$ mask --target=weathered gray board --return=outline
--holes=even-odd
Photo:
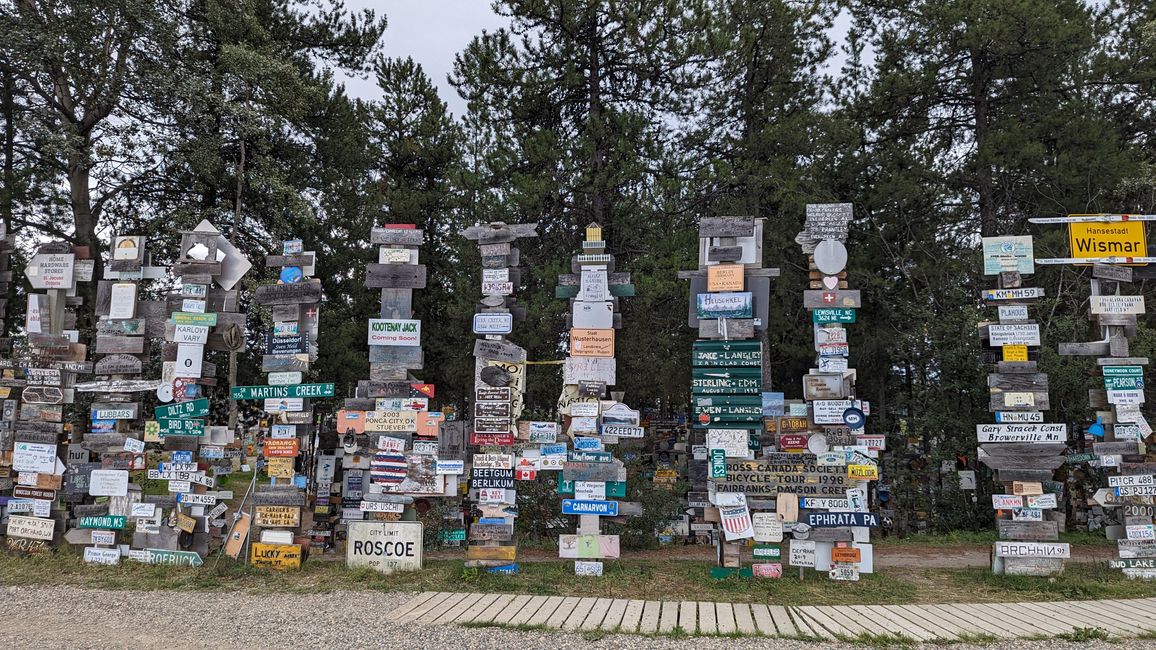
[[[997,523],[997,528],[1000,539],[1012,540],[1050,541],[1058,539],[1059,531],[1057,522],[1053,521],[1030,522],[1026,521],[1015,521],[1000,519]]]
[[[295,284],[263,285],[258,287],[254,296],[254,300],[258,305],[308,304],[319,302],[322,296],[322,288],[320,280],[310,280]]]
[[[479,358],[516,363],[526,362],[527,357],[526,350],[512,343],[502,340],[491,340],[477,339],[474,344],[473,355]]]
[[[369,359],[372,364],[386,364],[409,369],[422,369],[423,355],[422,348],[418,346],[369,346]]]
[[[1008,392],[1018,392],[1031,393],[1033,396],[1033,403],[1018,406],[1010,405],[1006,403],[1003,391],[999,392],[994,392],[997,389],[992,389],[993,393],[990,396],[989,411],[993,412],[1002,411],[1043,411],[1050,410],[1050,403],[1048,394],[1045,392],[1023,391],[1005,391]]]
[[[406,264],[378,264],[374,263],[366,265],[366,277],[365,284],[366,288],[397,289],[422,289],[426,287],[426,267],[420,264],[416,265]]]
[[[1048,390],[1048,377],[1047,373],[1023,374],[998,374],[988,374],[988,384],[989,388],[1012,392],[1019,391],[1035,392]]]
[[[1038,456],[1026,455],[1012,455],[990,456],[979,458],[980,462],[992,469],[998,470],[1021,469],[1036,469],[1053,470],[1065,464],[1063,456]]]
[[[997,470],[995,480],[1004,484],[1015,481],[1021,481],[1038,482],[1051,480],[1054,472],[1052,470],[1040,469],[1026,469],[1015,468],[1009,469]]]
[[[979,446],[985,453],[991,456],[1038,455],[1049,456],[1058,456],[1067,448],[1066,443],[987,443]]]
[[[727,237],[751,237],[754,233],[754,217],[703,217],[699,224],[699,238]]]
[[[1058,353],[1062,356],[1108,356],[1110,353],[1109,343],[1105,341],[1101,342],[1093,342],[1079,343],[1071,342],[1059,344]]]

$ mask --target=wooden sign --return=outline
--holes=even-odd
[[[293,284],[283,284],[263,285],[258,287],[254,296],[254,300],[257,304],[262,305],[310,304],[319,302],[322,297],[322,288],[321,281],[315,279]]]
[[[366,288],[413,289],[422,289],[426,287],[426,269],[425,265],[399,264],[370,264],[366,266],[367,273],[365,283]]]
[[[860,290],[805,290],[803,297],[803,307],[808,309],[817,308],[858,308],[862,306]]]
[[[1146,310],[1143,295],[1094,295],[1089,297],[1090,309],[1092,314],[1109,314],[1113,315],[1128,314],[1144,314]]]
[[[1058,522],[1052,521],[1013,521],[1000,519],[996,522],[1000,539],[1011,540],[1053,541],[1059,538]]]
[[[134,354],[140,354],[144,353],[145,347],[145,338],[137,336],[123,336],[101,335],[98,334],[96,344],[95,352],[102,354],[117,354],[121,353]]]
[[[1032,495],[1039,495],[1043,494],[1043,489],[1041,483],[1037,482],[1026,482],[1014,481],[1012,484],[1012,494],[1017,496]]]
[[[502,340],[491,340],[477,339],[474,343],[473,355],[479,358],[516,363],[522,363],[526,361],[526,350],[512,343]],[[613,330],[609,331],[613,334]]]
[[[251,563],[255,566],[278,570],[299,569],[301,564],[302,550],[300,546],[292,544],[283,545],[252,542],[252,548]]]
[[[370,241],[372,244],[387,245],[419,246],[424,243],[424,231],[416,228],[402,228],[374,227],[371,231]]]
[[[255,517],[254,522],[256,526],[264,528],[272,527],[295,528],[300,525],[301,515],[301,508],[291,506],[270,505],[266,506],[255,506]]]
[[[750,237],[754,235],[754,217],[703,217],[699,224],[699,238],[730,237]]]
[[[1016,442],[1033,443],[1062,443],[1067,441],[1067,425],[1062,423],[1019,423],[1014,424],[976,424],[977,442],[986,443]]]
[[[1014,557],[1066,559],[1070,559],[1070,546],[1066,543],[1047,543],[1033,542],[1002,541],[994,543],[994,553],[996,557]]]

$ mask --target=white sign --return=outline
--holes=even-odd
[[[205,345],[208,340],[210,328],[208,326],[181,324],[175,324],[174,328],[173,341],[177,343],[181,343],[201,345]]]
[[[509,282],[483,282],[481,290],[482,294],[486,296],[505,296],[513,294],[514,290],[513,283]]]
[[[813,411],[813,420],[815,424],[823,424],[840,425],[844,423],[843,418],[843,413],[854,405],[852,400],[816,400],[811,403]]]
[[[575,576],[593,576],[597,577],[603,575],[603,563],[600,561],[588,561],[576,560],[574,563]]]
[[[69,289],[73,286],[75,257],[74,254],[35,254],[25,268],[25,273],[29,280],[32,287],[36,289]]]
[[[14,447],[13,464],[13,470],[19,472],[54,474],[56,470],[57,460],[57,446],[53,444],[48,444],[21,442],[16,442]]]
[[[270,430],[271,438],[278,439],[289,439],[297,437],[296,429],[296,425],[286,424],[273,424]]]
[[[362,512],[377,512],[400,513],[404,511],[404,504],[400,503],[381,502],[369,501],[361,501],[359,508]]]
[[[368,338],[368,345],[384,345],[407,346],[412,347],[421,345],[421,321],[405,319],[369,319]]]
[[[1030,495],[1025,497],[1027,507],[1037,509],[1051,509],[1056,508],[1058,504],[1056,495],[1053,492],[1041,495]]]
[[[611,386],[616,384],[616,360],[612,358],[580,357],[569,357],[565,360],[564,369],[564,384],[577,384],[581,381],[601,381]]]
[[[476,313],[473,318],[473,333],[478,334],[508,334],[512,332],[513,324],[513,315],[510,313]]]
[[[574,301],[572,305],[572,327],[583,329],[613,329],[613,303],[609,301],[601,302],[590,302]]]
[[[1002,306],[998,306],[998,317],[1001,322],[1011,321],[1026,320],[1029,318],[1027,305],[1014,305]]]
[[[1122,476],[1108,476],[1108,485],[1111,487],[1134,486],[1147,486],[1156,485],[1156,478],[1152,475],[1126,475]]]
[[[818,372],[827,373],[841,373],[846,372],[849,368],[849,360],[845,357],[819,357],[817,367]]]
[[[283,398],[268,398],[264,400],[264,410],[271,413],[284,412],[300,412],[304,411],[304,398],[296,397],[287,397]]]
[[[580,500],[594,500],[601,501],[606,499],[606,486],[605,482],[597,481],[576,481],[574,485],[575,493],[575,499]]]
[[[581,273],[580,282],[580,288],[577,300],[587,302],[603,302],[609,300],[610,296],[608,290],[608,274],[605,268],[598,269],[583,269]]]
[[[749,435],[746,429],[708,429],[706,435],[706,447],[711,448],[723,448],[727,457],[736,458],[746,458],[749,453],[748,445]]]
[[[1020,542],[1014,541],[997,541],[994,546],[994,552],[997,557],[1014,557],[1070,559],[1070,545],[1065,543]]]
[[[123,450],[134,453],[143,453],[145,449],[145,441],[132,438],[126,438],[123,446]]]
[[[128,491],[129,474],[127,470],[102,470],[91,470],[89,482],[89,494],[93,496],[126,496]]]
[[[483,283],[491,282],[502,283],[509,282],[510,280],[508,268],[504,268],[500,269],[483,269],[482,274],[482,279]]]
[[[120,552],[116,549],[107,549],[101,548],[85,547],[83,556],[84,562],[94,564],[117,565],[120,560]]]
[[[1140,525],[1130,525],[1125,527],[1126,537],[1129,540],[1156,540],[1156,527],[1152,524],[1144,524]]]
[[[114,283],[111,287],[110,298],[109,319],[113,320],[134,319],[137,300],[137,285],[133,283]]]
[[[56,520],[14,515],[9,515],[6,533],[9,537],[20,537],[34,539],[52,540]]]
[[[782,541],[783,537],[783,527],[782,520],[779,514],[774,512],[757,512],[752,514],[754,533],[754,540],[758,542],[777,543]]]
[[[267,377],[268,385],[294,385],[301,384],[303,380],[303,373],[299,371],[285,371],[281,372],[270,372]]]
[[[131,507],[130,516],[136,518],[150,518],[154,516],[156,509],[156,503],[133,503]]]
[[[789,546],[789,566],[808,567],[814,567],[816,559],[816,542],[808,540],[791,539]]]
[[[193,344],[178,344],[177,349],[177,357],[175,365],[175,376],[186,378],[201,378],[204,346]]]
[[[1011,442],[1044,443],[1067,442],[1067,425],[1062,423],[1029,423],[1027,424],[976,424],[977,442],[984,443]]]
[[[1099,296],[1090,296],[1090,306],[1092,314],[1145,314],[1145,308],[1144,295],[1101,295]]]
[[[1109,404],[1118,405],[1126,405],[1133,406],[1143,404],[1145,400],[1144,390],[1107,390],[1107,400]]]
[[[992,494],[993,509],[999,510],[1021,508],[1023,505],[1023,498],[1020,496],[1001,494]]]
[[[90,534],[91,543],[95,545],[111,545],[115,544],[115,533],[112,531],[92,530]]]
[[[994,347],[1010,345],[1040,346],[1040,333],[1038,323],[1031,324],[993,324],[988,326],[989,338],[989,344]]]
[[[416,571],[422,568],[423,529],[421,522],[380,522],[354,521],[348,523],[348,529],[346,545],[346,563],[349,568],[367,567],[386,574],[401,571]]]
[[[385,248],[379,248],[378,264],[390,264],[399,263],[416,265],[418,262],[418,250],[414,249],[394,248]]]

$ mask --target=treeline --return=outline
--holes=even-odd
[[[1134,0],[631,0],[506,0],[495,3],[510,27],[477,36],[458,56],[450,80],[469,105],[466,115],[452,116],[425,71],[412,60],[382,57],[387,17],[347,11],[339,2],[252,0],[0,0],[0,219],[18,236],[24,258],[40,240],[62,239],[103,251],[111,233],[147,234],[158,264],[170,255],[177,231],[209,218],[254,260],[295,236],[316,252],[326,293],[317,376],[347,389],[368,374],[364,326],[378,300],[363,284],[371,224],[413,221],[428,233],[421,260],[429,268],[430,286],[417,294],[415,308],[425,324],[426,380],[437,383],[440,401],[463,406],[473,369],[469,323],[478,294],[480,260],[460,231],[478,221],[540,222],[541,238],[521,251],[527,315],[516,336],[535,361],[561,358],[565,305],[552,291],[588,221],[601,222],[622,269],[631,272],[639,295],[624,301],[618,385],[632,405],[680,412],[689,397],[687,286],[675,274],[696,266],[696,220],[703,215],[751,215],[766,219],[765,263],[780,268],[769,328],[775,388],[797,398],[814,350],[800,294],[807,281],[805,260],[794,241],[807,202],[853,202],[849,280],[863,291],[865,307],[850,334],[860,396],[872,402],[871,428],[891,434],[893,495],[938,523],[989,516],[986,509],[937,508],[941,462],[974,453],[974,423],[990,420],[977,321],[983,278],[977,250],[980,235],[1033,233],[1038,251],[1059,254],[1067,246],[1061,228],[1030,231],[1027,217],[1070,212],[1152,212],[1156,201],[1156,4]],[[1034,278],[1050,295],[1038,312],[1046,337],[1041,362],[1052,382],[1052,419],[1079,423],[1087,420],[1087,363],[1050,354],[1058,341],[1090,340],[1083,283],[1072,269],[1047,269]],[[561,384],[557,366],[531,366],[528,403],[537,414],[549,414]],[[334,79],[337,71],[376,76],[380,98],[353,100]],[[8,333],[19,329],[22,287],[8,283]],[[258,381],[256,351],[241,368],[241,383]],[[1142,330],[1135,354],[1145,355],[1154,338]],[[253,309],[250,333],[264,327]]]

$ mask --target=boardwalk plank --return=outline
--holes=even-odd
[[[424,603],[410,610],[398,618],[396,622],[407,622],[416,620],[423,616],[429,611],[437,606],[447,599],[455,595],[455,594],[447,592],[438,592],[436,596],[428,600]]]
[[[736,630],[745,635],[756,635],[758,631],[755,625],[750,606],[742,603],[738,603],[733,605]]]
[[[493,620],[494,623],[505,624],[510,624],[513,618],[518,615],[531,599],[533,597],[529,595],[517,595]]]
[[[790,615],[784,606],[773,605],[768,607],[768,612],[772,619],[775,627],[777,628],[777,636],[795,637],[800,635],[799,629],[793,623]]]
[[[480,615],[498,598],[499,594],[484,594],[471,606],[465,609],[455,617],[451,619],[451,622],[458,623],[472,622],[474,618]]]
[[[551,597],[541,596],[533,596],[530,600],[510,621],[510,625],[519,625],[526,624],[542,607],[547,605],[551,601]],[[560,601],[561,597],[553,597]]]
[[[710,635],[714,635],[719,633],[719,629],[717,625],[716,610],[715,602],[697,602],[699,634]]]
[[[759,633],[765,636],[773,637],[782,635],[781,631],[777,629],[769,607],[764,604],[752,604],[750,607],[754,621]],[[786,616],[785,609],[782,616]]]
[[[609,609],[613,602],[613,599],[603,598],[598,598],[592,606],[590,611],[585,618],[578,624],[578,628],[582,630],[595,630],[599,628]]]
[[[501,595],[480,614],[474,620],[475,623],[488,623],[493,621],[502,610],[514,600],[515,596],[509,594]]]
[[[861,613],[863,617],[876,621],[892,634],[906,636],[919,641],[927,641],[937,638],[936,634],[912,623],[900,614],[900,610],[896,607],[888,606],[853,606],[852,609]]]
[[[425,624],[434,623],[441,617],[461,602],[469,600],[472,594],[466,593],[455,593],[428,611],[416,622]]]
[[[692,635],[697,633],[698,629],[696,615],[697,608],[694,602],[683,601],[679,605],[679,614],[678,625],[685,632]]]
[[[662,633],[667,633],[671,632],[678,626],[679,614],[679,603],[671,601],[662,601],[661,608],[658,631]]]
[[[561,626],[562,630],[573,630],[579,627],[594,606],[598,599],[593,597],[586,597],[580,599],[574,607],[573,611],[570,616],[565,619]]]
[[[638,630],[643,616],[646,601],[638,600],[630,600],[627,605],[620,625],[621,632],[634,632]],[[657,618],[654,623],[657,625]]]
[[[613,599],[611,604],[602,621],[599,625],[599,629],[608,631],[612,631],[619,628],[623,619],[627,605],[629,601],[622,599]]]
[[[556,609],[544,622],[545,626],[552,629],[560,629],[562,625],[573,612],[580,599],[577,597],[566,597],[561,601]]]
[[[386,620],[396,620],[414,608],[428,601],[436,596],[440,592],[420,592],[401,605],[398,609],[394,610],[386,616]]]

